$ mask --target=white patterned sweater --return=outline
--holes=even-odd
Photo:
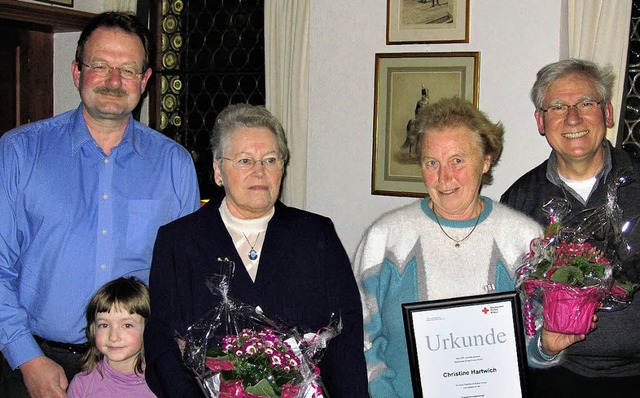
[[[454,241],[443,233],[428,205],[429,199],[421,200],[384,215],[371,226],[360,243],[354,260],[354,270],[363,302],[365,334],[365,350],[372,397],[381,396],[411,396],[402,392],[411,389],[411,383],[401,307],[402,303],[440,299],[514,290],[514,277],[522,257],[529,249],[530,240],[542,235],[542,228],[529,217],[482,196],[486,204],[475,230],[456,247]],[[441,227],[453,238],[459,240],[469,235],[477,220],[453,221],[440,218]]]

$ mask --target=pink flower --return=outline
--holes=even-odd
[[[271,356],[271,361],[272,361],[271,365],[272,367],[277,366],[282,364],[282,359],[280,355],[276,353],[275,355]]]
[[[249,355],[252,355],[256,353],[257,351],[256,345],[252,344],[247,344],[244,348],[245,353]]]

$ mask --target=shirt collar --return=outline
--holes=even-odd
[[[90,134],[82,113],[82,104],[80,104],[73,114],[72,117],[73,121],[72,121],[70,129],[71,139],[71,149],[73,155],[84,145],[89,142],[95,142]]]
[[[72,116],[73,120],[70,130],[71,138],[71,149],[73,155],[83,146],[88,143],[96,144],[88,129],[82,110],[82,104],[80,104]],[[116,146],[119,147],[128,144],[133,148],[133,150],[138,156],[143,157],[143,150],[144,146],[140,143],[141,136],[135,127],[133,117],[130,117],[121,142]]]

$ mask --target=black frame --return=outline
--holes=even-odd
[[[40,2],[52,4],[64,6],[73,8],[74,4],[74,1],[72,0],[36,0]]]
[[[521,303],[519,294],[513,290],[508,292],[495,293],[473,296],[402,304],[403,315],[414,395],[417,398],[423,397],[422,384],[420,380],[419,363],[413,319],[413,314],[419,312],[480,305],[484,304],[509,303],[511,307],[511,313],[517,353],[518,372],[520,377],[520,386],[522,397],[526,397],[526,371],[527,365],[526,348]]]

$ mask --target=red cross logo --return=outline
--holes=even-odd
[[[489,311],[485,306],[482,311],[485,315],[489,312]]]

